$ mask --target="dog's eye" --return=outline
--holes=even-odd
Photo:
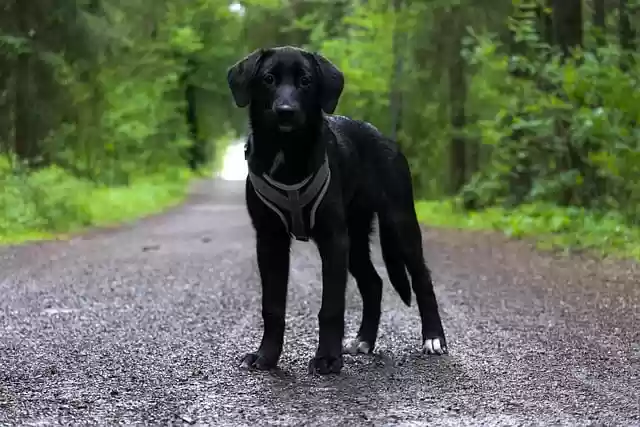
[[[264,79],[264,81],[267,85],[271,85],[274,84],[275,80],[275,77],[271,74],[266,74],[263,79]]]
[[[300,84],[303,86],[309,86],[311,83],[311,78],[307,76],[302,76],[300,80]]]

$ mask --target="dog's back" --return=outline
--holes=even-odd
[[[407,223],[406,219],[399,218],[399,213],[410,218],[409,224],[417,224],[413,202],[412,182],[408,162],[400,150],[396,142],[386,137],[374,126],[367,122],[336,115],[328,115],[324,118],[335,137],[330,145],[329,150],[334,152],[340,167],[345,193],[353,196],[347,203],[347,208],[351,211],[373,210],[378,217],[379,233],[382,253],[390,280],[396,290],[405,304],[409,305],[411,298],[411,288],[406,269],[421,269],[414,263],[422,261],[422,247],[415,246],[409,255],[404,247],[408,243],[401,238],[409,231],[415,235],[420,233],[419,229],[403,230],[400,224]]]
[[[401,207],[413,206],[413,193],[409,166],[406,158],[400,150],[397,143],[384,135],[374,126],[367,122],[338,115],[326,115],[325,118],[328,126],[335,136],[332,147],[343,163],[342,172],[346,174],[351,183],[357,183],[356,193],[364,194],[378,214],[389,203],[400,203]]]

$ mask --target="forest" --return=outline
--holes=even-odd
[[[343,70],[347,84],[336,113],[367,120],[398,141],[411,163],[418,214],[426,225],[500,230],[513,237],[536,237],[541,247],[597,250],[600,254],[640,257],[640,145],[636,122],[640,116],[639,67],[636,60],[637,4],[627,0],[514,0],[508,3],[477,0],[245,0],[236,2],[223,0],[43,0],[33,9],[23,0],[4,0],[0,29],[0,243],[68,233],[89,226],[117,223],[155,212],[182,200],[192,179],[208,175],[216,168],[226,144],[246,131],[245,112],[234,108],[227,86],[226,68],[255,48],[289,44],[321,52]]]

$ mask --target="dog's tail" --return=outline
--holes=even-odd
[[[402,301],[409,307],[411,303],[411,287],[405,265],[401,243],[394,227],[384,218],[379,218],[379,233],[382,256],[385,264],[390,281],[392,285],[399,295]]]
[[[377,210],[381,250],[391,284],[395,288],[402,300],[408,307],[411,303],[412,285],[409,280],[409,275],[414,285],[426,271],[422,250],[422,235],[418,221],[413,198],[413,188],[409,166],[407,159],[399,150],[385,158],[384,180],[379,182],[384,192],[383,202]]]

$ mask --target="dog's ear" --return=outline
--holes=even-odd
[[[258,49],[236,63],[228,69],[227,77],[228,84],[235,102],[238,107],[243,108],[249,105],[251,99],[250,92],[250,83],[257,70],[265,51],[264,49]]]
[[[344,87],[344,75],[336,66],[323,56],[315,52],[313,56],[315,60],[322,85],[321,90],[321,105],[324,112],[331,115],[335,110]]]

